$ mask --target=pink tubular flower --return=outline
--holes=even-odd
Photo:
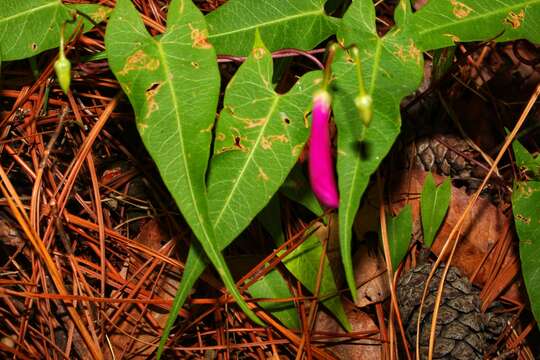
[[[314,94],[313,100],[312,117],[312,125],[311,129],[308,161],[310,182],[314,194],[323,205],[329,208],[339,208],[339,197],[337,189],[331,152],[331,146],[329,130],[329,124],[331,108],[331,97],[329,93],[323,89]]]

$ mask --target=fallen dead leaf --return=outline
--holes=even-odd
[[[327,348],[339,359],[351,359],[374,360],[382,359],[378,327],[368,314],[356,308],[349,302],[345,302],[344,307],[352,327],[352,333],[346,333],[335,319],[324,311],[320,311],[317,318],[313,335],[315,337],[319,334],[330,334],[334,336],[342,333],[344,336],[335,340],[337,344],[333,346],[326,343]]]

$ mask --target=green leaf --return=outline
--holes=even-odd
[[[396,270],[407,252],[412,234],[412,224],[413,220],[412,215],[412,209],[409,203],[404,207],[396,217],[387,217],[388,238],[391,258],[394,271]]]
[[[441,224],[445,216],[449,206],[451,195],[451,181],[448,177],[443,183],[436,187],[435,181],[430,171],[425,179],[421,196],[421,215],[424,239],[424,244],[426,247],[430,247]]]
[[[278,246],[282,245],[285,241],[285,236],[283,232],[281,221],[281,208],[278,194],[275,194],[267,205],[261,211],[257,216],[257,219],[263,227],[270,235],[274,240],[275,244]]]
[[[320,257],[322,253],[321,241],[323,236],[328,236],[328,227],[321,224],[320,228],[314,232],[310,228],[306,232],[311,234],[305,242],[287,256],[283,261],[287,269],[309,290],[314,292],[316,287],[317,271],[319,269]],[[350,325],[339,296],[333,296],[337,294],[337,287],[326,255],[323,270],[323,279],[320,290],[320,297],[325,298],[324,293],[332,296],[321,303],[328,308],[340,322],[345,329],[350,330]],[[258,216],[258,219],[266,230],[272,235],[277,246],[282,245],[285,238],[279,222],[274,219],[281,219],[278,197],[274,197]]]
[[[288,255],[282,261],[285,266],[311,293],[315,294],[319,266],[322,253],[321,236],[329,236],[325,226],[321,225],[321,227],[310,235],[301,245]],[[332,271],[329,265],[328,259],[325,255],[321,282],[319,292],[319,298],[322,304],[331,311],[340,323],[347,331],[351,331],[352,328],[343,307]],[[312,231],[308,230],[308,233]]]
[[[515,185],[512,197],[512,202],[515,225],[519,238],[520,257],[521,261],[521,267],[531,306],[535,319],[540,320],[540,181],[529,181],[527,182],[519,182]]]
[[[334,117],[338,132],[338,153],[337,166],[340,197],[339,220],[340,247],[348,285],[354,298],[356,297],[356,286],[353,273],[351,248],[352,226],[362,197],[370,178],[390,149],[400,131],[400,100],[415,90],[423,77],[423,60],[410,35],[400,29],[394,29],[381,39],[377,34],[375,27],[375,11],[371,0],[358,0],[353,2],[345,15],[337,38],[346,46],[356,45],[359,49],[362,68],[362,75],[367,94],[373,98],[373,118],[370,125],[367,129],[363,126],[353,101],[359,92],[358,70],[349,51],[338,51],[335,62],[332,67],[336,78],[334,85]]]
[[[302,171],[301,167],[297,164],[293,169],[281,187],[280,192],[290,199],[302,205],[309,210],[316,216],[323,216],[323,210],[319,202],[314,195],[308,180]]]
[[[118,0],[107,29],[106,42],[110,66],[134,108],[139,132],[147,149],[154,160],[166,185],[171,193],[184,217],[230,292],[244,312],[255,322],[261,323],[241,297],[220,251],[208,213],[208,205],[206,195],[205,176],[211,141],[211,134],[219,93],[220,81],[215,51],[207,41],[204,17],[190,0],[173,0],[170,5],[166,31],[158,41],[148,34],[138,14],[130,0]]]
[[[210,216],[221,248],[225,247],[246,228],[256,215],[270,200],[282,184],[297,160],[309,134],[308,124],[305,119],[311,104],[311,96],[321,77],[321,72],[311,72],[304,75],[287,94],[277,94],[272,87],[271,81],[273,69],[271,55],[258,38],[252,53],[229,83],[225,94],[224,105],[217,124],[214,148],[215,152],[211,162],[208,183],[208,193]]]
[[[274,0],[270,1],[250,0],[229,0],[228,2],[206,16],[210,35],[209,39],[215,47],[217,52],[221,54],[242,55],[248,55],[251,50],[252,41],[256,28],[260,31],[261,35],[270,51],[286,48],[293,48],[309,50],[327,38],[335,32],[337,19],[326,16],[324,10],[324,0]]]
[[[286,281],[277,269],[273,269],[247,289],[253,297],[256,298],[281,299],[292,298],[293,296]],[[294,302],[281,302],[259,301],[256,303],[266,310],[270,312],[288,328],[291,329],[300,329],[300,323],[297,310],[295,306]]]
[[[540,178],[540,156],[536,156],[536,158],[531,154],[528,151],[519,141],[515,140],[512,144],[514,153],[516,158],[516,164],[519,170],[524,173],[529,173],[533,175],[536,179]]]
[[[537,21],[540,17],[540,0],[432,0],[413,15],[409,22],[410,30],[414,34],[417,46],[423,50],[428,50],[451,46],[456,42],[483,41],[496,38],[497,41],[507,41],[521,38],[525,38],[536,43],[540,42],[540,32]]]
[[[66,40],[70,36],[77,26],[78,20],[73,21],[72,8],[90,15],[97,23],[105,19],[109,10],[105,7],[94,4],[82,4],[66,6],[59,0],[1,0],[0,5],[0,51],[4,61],[17,60],[33,56],[42,52],[59,46],[61,28],[63,23],[67,21],[65,29]],[[87,20],[83,18],[84,31],[90,30],[93,25]]]
[[[224,107],[217,125],[215,144],[216,153],[212,159],[210,175],[208,181],[208,195],[211,212],[211,223],[215,229],[216,241],[219,251],[225,249],[269,201],[282,183],[298,157],[307,138],[308,132],[304,118],[309,108],[313,90],[321,76],[320,72],[312,72],[304,75],[288,94],[282,95],[275,93],[271,86],[272,70],[272,59],[259,38],[251,55],[239,69],[228,85],[224,101]],[[176,302],[183,304],[195,282],[206,266],[203,254],[192,245],[185,268],[183,277],[178,290]],[[188,100],[197,97],[187,95]]]

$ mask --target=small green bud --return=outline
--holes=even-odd
[[[71,79],[71,64],[69,60],[65,56],[63,51],[61,51],[58,59],[54,62],[54,67],[58,80],[60,86],[66,95],[69,90]]]
[[[363,123],[366,127],[370,124],[372,117],[372,97],[369,95],[360,95],[355,98],[355,105],[359,111],[360,117]]]

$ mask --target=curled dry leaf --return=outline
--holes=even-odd
[[[386,274],[386,266],[383,255],[379,249],[377,241],[365,241],[360,245],[353,258],[355,280],[357,287],[357,298],[354,304],[358,307],[363,307],[378,302],[384,301],[389,295],[389,286]]]
[[[317,316],[315,327],[313,334],[315,338],[320,333],[343,334],[343,338],[335,337],[336,345],[328,345],[328,349],[339,359],[351,359],[374,360],[382,359],[381,354],[381,348],[379,339],[379,329],[375,323],[368,314],[354,307],[350,302],[344,304],[346,313],[350,321],[355,337],[349,336],[334,318],[323,311],[320,311]]]

